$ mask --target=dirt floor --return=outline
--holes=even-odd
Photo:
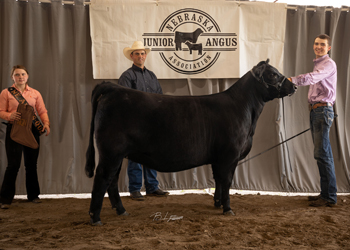
[[[88,212],[90,199],[77,199],[73,198],[55,199],[43,199],[41,204],[30,203],[24,200],[15,200],[8,210],[0,209],[0,249],[143,249],[350,249],[350,196],[338,196],[338,205],[334,207],[313,208],[308,206],[308,202],[306,196],[237,195],[231,195],[231,206],[236,216],[224,216],[221,209],[213,207],[213,198],[208,194],[186,194],[184,195],[171,195],[166,198],[147,197],[145,201],[134,201],[127,197],[122,197],[124,206],[130,214],[129,216],[118,216],[111,208],[108,198],[105,198],[100,218],[105,225],[97,227],[90,225]]]

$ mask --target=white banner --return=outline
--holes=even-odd
[[[94,79],[118,79],[123,72],[131,66],[132,62],[123,56],[123,49],[132,45],[134,41],[142,41],[145,47],[153,49],[146,58],[146,67],[154,72],[159,79],[194,78],[239,78],[260,61],[270,58],[270,63],[282,72],[286,17],[286,4],[257,2],[242,2],[218,0],[158,0],[91,0],[90,13],[90,20],[92,47],[93,75]]]

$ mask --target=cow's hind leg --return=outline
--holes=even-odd
[[[118,185],[119,176],[121,169],[121,165],[112,181],[107,190],[111,204],[113,209],[116,209],[117,214],[120,215],[125,216],[129,215],[124,208],[119,194]]]
[[[92,225],[103,225],[100,218],[100,214],[102,207],[104,196],[113,178],[115,177],[123,159],[122,157],[119,158],[109,159],[106,161],[101,159],[101,158],[96,170],[96,174],[94,180],[92,195],[89,214],[90,214],[91,222]]]

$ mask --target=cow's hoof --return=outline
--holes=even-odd
[[[103,224],[101,221],[93,222],[91,219],[90,224],[93,226],[102,226]]]
[[[214,201],[214,205],[216,208],[220,208],[221,206],[221,202],[219,199],[218,201]]]
[[[233,211],[231,210],[229,210],[223,213],[223,214],[227,216],[234,216],[235,215]]]
[[[120,216],[129,216],[129,213],[125,211],[126,212],[124,212],[120,214],[116,213]]]

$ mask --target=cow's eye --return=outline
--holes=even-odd
[[[273,73],[271,73],[270,76],[271,79],[277,79],[278,78],[277,74]]]

